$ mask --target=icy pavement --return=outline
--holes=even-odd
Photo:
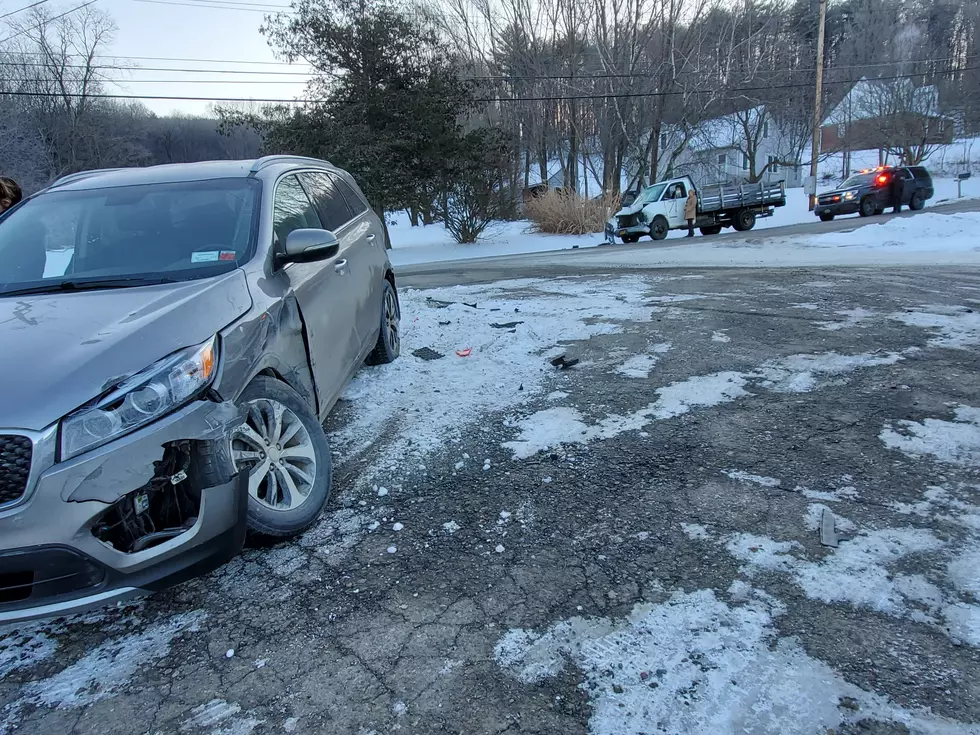
[[[420,291],[403,282],[403,355],[394,365],[361,371],[327,424],[335,455],[335,499],[319,522],[296,540],[254,547],[211,575],[141,601],[77,618],[0,629],[0,733],[35,732],[261,735],[265,733],[560,733],[564,735],[794,733],[980,733],[980,385],[976,378],[980,276],[972,271],[907,272],[876,269],[536,278]],[[839,546],[821,546],[819,528],[832,513]],[[563,370],[552,358],[579,361]]]

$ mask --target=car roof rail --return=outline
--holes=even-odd
[[[332,166],[331,162],[310,157],[291,155],[268,155],[255,160],[251,166],[250,173],[254,174],[266,167],[272,165],[279,163],[314,164],[320,166],[326,165]]]
[[[119,167],[90,170],[69,174],[58,179],[45,188],[48,190],[54,189],[72,183],[83,180],[95,175],[115,171],[124,170]]]

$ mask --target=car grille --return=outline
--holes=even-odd
[[[31,549],[0,553],[0,611],[28,607],[56,600],[66,596],[75,596],[80,592],[99,588],[107,578],[105,569],[86,557],[69,549],[54,547],[38,547]]]
[[[831,204],[840,202],[841,198],[840,195],[832,195],[830,196],[822,196],[817,199],[820,204]]]
[[[22,497],[26,491],[32,456],[32,443],[29,438],[17,435],[0,435],[0,505],[16,501]]]
[[[631,227],[637,224],[637,217],[634,213],[630,215],[622,215],[617,218],[619,228],[626,228]]]

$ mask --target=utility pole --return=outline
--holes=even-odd
[[[823,78],[825,28],[827,0],[819,0],[819,22],[816,61],[816,76],[814,110],[812,130],[811,159],[810,174],[815,186],[818,172],[818,162],[820,142],[822,88]],[[816,201],[815,187],[809,198],[809,210],[813,211]]]

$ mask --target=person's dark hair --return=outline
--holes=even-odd
[[[10,202],[5,205],[0,205],[0,212],[17,204],[21,201],[23,194],[20,186],[13,180],[7,177],[0,177],[0,202]]]

